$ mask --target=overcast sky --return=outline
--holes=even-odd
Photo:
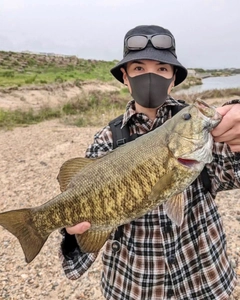
[[[0,0],[0,50],[10,51],[22,51],[47,52],[72,55],[87,59],[118,60],[122,59],[123,43],[123,37],[128,30],[138,25],[151,24],[159,25],[169,29],[176,38],[177,53],[179,61],[188,68],[197,67],[208,69],[233,67],[240,68],[240,0],[103,0]]]

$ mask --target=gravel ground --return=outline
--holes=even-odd
[[[28,127],[18,128],[11,131],[0,131],[0,168],[1,172],[0,189],[0,210],[3,211],[11,209],[34,206],[44,203],[59,193],[59,187],[56,179],[59,169],[63,162],[70,158],[83,155],[88,144],[92,141],[93,135],[98,128],[78,128],[62,124],[55,120]],[[71,281],[65,278],[58,257],[59,244],[61,239],[59,233],[55,232],[51,235],[38,256],[30,264],[26,264],[22,250],[16,238],[0,226],[0,299],[10,299],[14,300],[23,299],[63,299],[98,300],[103,299],[99,288],[101,267],[101,259],[100,254],[97,260],[81,279],[75,281]],[[240,213],[240,191],[223,192],[218,196],[217,201],[222,217],[228,240],[228,252],[235,271],[240,277],[240,235],[239,231]],[[234,299],[240,299],[240,286],[239,283],[234,292]]]
[[[18,208],[35,206],[43,203],[59,193],[59,187],[56,179],[59,169],[63,162],[70,158],[83,155],[88,144],[92,141],[93,135],[97,130],[96,128],[78,128],[64,125],[55,120],[23,128],[17,128],[11,131],[0,131],[0,168],[1,172],[0,189],[0,211]],[[65,278],[58,257],[58,251],[61,238],[57,231],[52,234],[35,260],[29,264],[26,264],[22,250],[16,238],[0,226],[0,299],[65,299],[103,299],[99,287],[101,267],[101,256],[95,263],[89,271],[78,281],[71,281]]]

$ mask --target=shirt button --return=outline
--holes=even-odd
[[[172,255],[167,258],[169,259],[167,259],[169,264],[174,264],[176,261],[176,259],[174,255]]]
[[[116,241],[112,242],[112,250],[115,254],[116,253],[120,250],[121,245],[119,241]]]

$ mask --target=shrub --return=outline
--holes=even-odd
[[[5,71],[2,75],[3,77],[12,78],[16,75],[15,74],[14,71]]]
[[[34,83],[37,77],[37,74],[29,78],[25,79],[25,83],[27,84],[31,84]]]
[[[60,76],[56,76],[54,81],[57,83],[63,83],[64,81],[64,79]]]

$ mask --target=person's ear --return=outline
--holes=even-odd
[[[127,86],[130,93],[131,95],[131,87],[128,79],[126,70],[123,68],[120,69],[123,74],[123,81],[124,85],[126,85]]]
[[[173,79],[170,84],[168,90],[168,94],[170,94],[172,89],[173,89],[175,85],[175,81],[176,77],[174,73],[173,78]]]
[[[125,85],[128,85],[128,80],[126,70],[124,68],[120,68],[120,69],[123,74],[123,81]]]

